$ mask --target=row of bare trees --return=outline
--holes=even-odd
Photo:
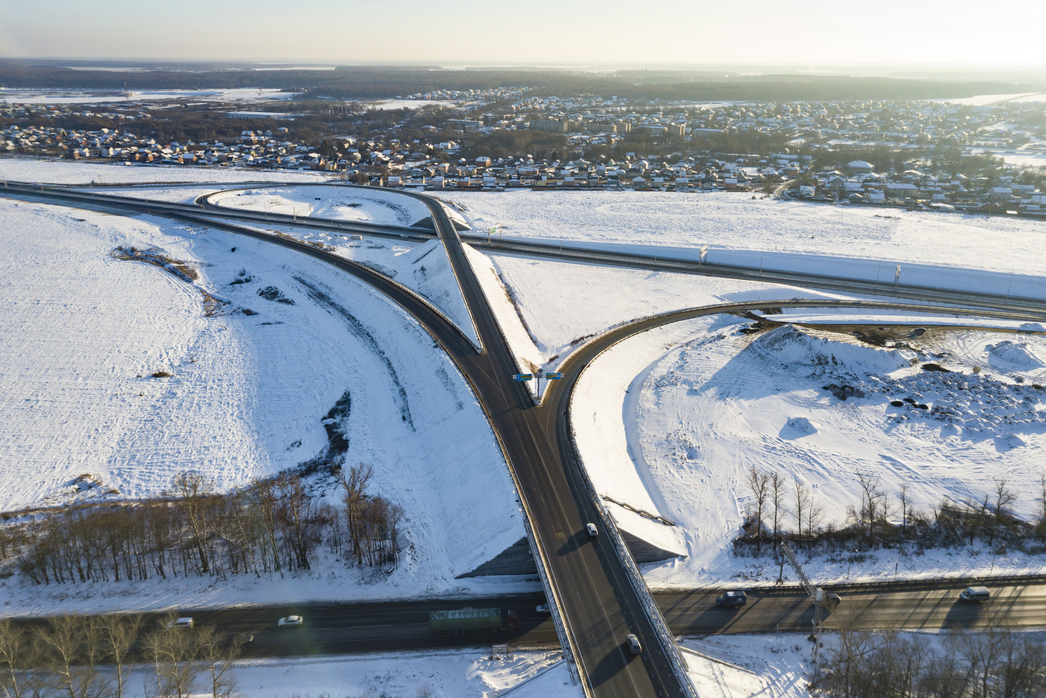
[[[902,635],[894,632],[842,631],[836,636],[815,670],[810,686],[811,694],[831,698],[1039,698],[1046,694],[1046,649],[1041,636],[1002,628],[989,628],[980,632],[956,631],[939,638],[916,635]]]
[[[860,496],[859,504],[849,507],[845,524],[823,523],[824,511],[812,489],[795,476],[790,481],[779,471],[765,471],[753,466],[746,474],[746,483],[751,496],[743,528],[744,532],[736,544],[760,553],[765,542],[775,548],[785,538],[802,547],[818,545],[860,550],[916,540],[923,547],[948,546],[980,540],[990,546],[1008,545],[1040,548],[1046,544],[1046,474],[1040,481],[1042,504],[1036,521],[1031,523],[1019,519],[1012,511],[1017,496],[1004,479],[996,481],[993,489],[981,498],[961,501],[943,500],[928,512],[918,510],[914,505],[909,487],[902,483],[897,497],[890,497],[878,478],[867,473],[857,473]]]
[[[816,501],[810,488],[795,475],[790,490],[786,477],[778,471],[764,471],[752,466],[747,475],[747,484],[753,496],[753,501],[747,513],[744,529],[759,551],[769,532],[769,542],[776,548],[789,517],[794,521],[796,537],[800,539],[811,536],[818,530],[824,512],[820,504]]]
[[[211,576],[223,579],[239,574],[282,574],[311,569],[317,547],[326,541],[334,554],[358,565],[387,565],[396,561],[398,531],[404,511],[380,497],[366,493],[372,470],[361,465],[339,474],[344,495],[341,507],[314,497],[300,477],[259,480],[243,490],[228,494],[216,493],[210,482],[197,473],[180,473],[163,499],[147,503],[72,507],[43,514],[0,528],[0,559],[15,557],[17,569],[32,582],[39,584],[134,580],[188,576]]]
[[[185,698],[190,695],[209,695],[215,698],[231,698],[235,693],[235,684],[229,669],[233,660],[240,656],[244,644],[242,638],[224,636],[210,626],[199,628],[171,628],[167,625],[173,616],[148,625],[140,614],[100,616],[59,616],[34,624],[0,621],[0,690],[6,698],[118,698],[139,692],[129,686],[132,664],[149,667],[143,674],[146,698]]]

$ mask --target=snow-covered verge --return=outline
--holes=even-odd
[[[236,662],[230,672],[237,693],[254,698],[355,698],[359,696],[382,696],[389,698],[493,698],[508,689],[528,681],[512,693],[513,698],[580,698],[583,694],[579,686],[572,685],[561,659],[561,652],[529,651],[515,652],[509,657],[491,659],[489,649],[486,653],[476,650],[441,650],[424,652],[371,654],[359,656],[285,660],[244,660]],[[144,688],[150,678],[148,669],[138,668],[128,677],[126,697],[141,698],[145,696]],[[204,690],[209,675],[202,675],[197,684],[201,694],[211,694]]]
[[[798,634],[776,634],[772,635],[716,635],[699,638],[684,638],[681,643],[691,679],[699,695],[728,698],[808,698],[808,675],[813,665],[811,643]]]
[[[433,228],[430,210],[421,200],[386,189],[329,185],[323,186],[301,185],[275,188],[256,188],[224,193],[213,197],[210,202],[219,206],[305,217],[310,217],[391,226]],[[450,219],[460,225],[467,225],[465,219],[453,207],[442,204]]]
[[[325,174],[316,172],[280,172],[239,168],[149,165],[102,162],[93,163],[62,160],[54,158],[0,157],[0,178],[15,181],[61,184],[110,184],[212,182],[217,183],[255,181],[301,183],[326,181]]]
[[[1028,333],[905,329],[881,348],[858,342],[848,334],[781,328],[754,334],[740,332],[751,323],[737,317],[711,316],[661,328],[627,340],[600,357],[583,375],[575,394],[572,417],[580,451],[599,492],[678,523],[672,528],[644,519],[641,531],[661,531],[661,540],[682,537],[688,557],[644,568],[651,586],[687,586],[776,579],[778,568],[767,559],[738,558],[730,543],[738,535],[746,506],[753,500],[744,479],[752,466],[784,475],[788,495],[782,508],[783,527],[795,529],[793,478],[809,489],[825,523],[846,524],[848,507],[860,505],[859,474],[874,477],[896,507],[902,484],[915,508],[927,512],[946,498],[982,500],[1002,478],[1018,496],[1012,510],[1028,520],[1036,516],[1046,425],[1041,383],[1046,383],[1046,338]],[[845,555],[812,560],[819,580],[999,573],[1046,570],[1046,558],[1015,552],[995,557],[977,545],[964,550],[878,551],[852,563]],[[608,505],[627,531],[638,516]],[[933,362],[955,372],[922,371],[921,364]],[[855,390],[844,402],[831,384]]]
[[[224,102],[249,102],[282,101],[294,98],[300,94],[272,88],[245,88],[182,90],[145,90],[130,92],[123,90],[42,89],[19,89],[0,89],[0,99],[17,104],[70,104],[129,103],[152,102],[161,100],[184,99]]]
[[[290,236],[303,241],[323,244],[336,255],[361,263],[395,280],[428,300],[479,348],[480,340],[448,258],[440,241],[436,238],[422,243],[289,226],[269,226],[263,229],[249,223],[244,226],[271,233]]]
[[[372,491],[402,506],[406,514],[401,565],[388,577],[363,572],[323,556],[313,572],[297,578],[237,578],[217,585],[207,577],[121,584],[28,586],[16,576],[0,582],[6,613],[85,609],[97,610],[319,599],[404,597],[480,590],[492,582],[453,580],[522,538],[524,530],[504,460],[467,385],[432,338],[394,306],[363,285],[317,261],[259,241],[157,219],[133,218],[0,200],[0,286],[3,290],[0,336],[0,504],[4,509],[78,501],[88,497],[131,499],[159,495],[179,471],[198,470],[226,491],[311,459],[328,444],[323,417],[348,392],[352,409],[343,427],[350,443],[345,462],[373,465]],[[145,262],[116,259],[109,254],[118,246],[132,246],[183,264],[198,277],[190,281]],[[85,489],[85,473],[101,484]]]
[[[269,229],[306,241],[319,242],[334,248],[336,254],[374,268],[428,299],[478,347],[481,343],[447,256],[440,241],[436,239],[421,244],[407,241],[398,241],[291,226],[273,226]],[[338,220],[349,220],[407,227],[419,220],[431,219],[428,208],[420,201],[387,190],[328,186],[296,186],[267,189],[252,189],[222,193],[211,200],[218,205]]]
[[[584,192],[555,192],[516,191],[500,193],[448,192],[445,197],[466,206],[464,214],[475,231],[500,225],[504,236],[649,246],[695,248],[695,252],[704,245],[725,250],[748,250],[788,253],[793,255],[853,257],[894,263],[938,265],[1037,275],[1046,274],[1046,256],[1041,254],[1046,229],[1040,221],[1012,217],[913,212],[890,208],[821,205],[760,198],[738,193]],[[889,269],[888,283],[893,281],[894,269]]]
[[[255,188],[223,193],[210,198],[213,204],[234,209],[244,209],[279,214],[396,226],[408,227],[431,218],[429,210],[424,203],[411,197],[394,195],[379,189],[326,186],[295,186],[275,188]]]
[[[721,303],[723,297],[730,294],[757,293],[769,298],[784,299],[810,294],[799,289],[761,283],[552,261],[508,255],[492,255],[479,252],[465,244],[466,253],[510,347],[522,369],[553,371],[575,349],[592,336],[631,320],[676,309]],[[842,298],[816,293],[817,297]]]

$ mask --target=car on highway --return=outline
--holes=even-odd
[[[971,603],[984,603],[990,599],[990,591],[986,587],[980,586],[969,586],[961,592],[959,597],[962,602]]]
[[[589,537],[598,537],[598,530],[594,523],[586,523],[586,527]]]
[[[546,604],[541,604],[536,607],[536,613],[541,614],[550,615],[551,613],[550,609],[549,604],[545,603]]]
[[[642,647],[636,635],[634,634],[627,634],[626,640],[629,650],[634,656],[642,653]]]
[[[829,592],[824,594],[825,605],[830,608],[834,608],[839,606],[842,602],[842,597],[837,593]]]
[[[181,617],[170,620],[165,627],[169,629],[194,628],[194,621],[192,617]]]
[[[718,608],[734,608],[744,606],[747,602],[747,594],[743,591],[738,590],[736,591],[728,591],[724,593],[716,599],[715,603]]]
[[[279,627],[297,627],[303,625],[303,617],[296,615],[292,615],[279,619],[278,624]]]

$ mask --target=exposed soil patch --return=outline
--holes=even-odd
[[[171,258],[160,250],[156,249],[142,250],[135,247],[127,247],[119,246],[110,253],[113,258],[122,260],[139,261],[151,264],[168,272],[186,282],[193,282],[199,279],[198,271],[185,262]]]

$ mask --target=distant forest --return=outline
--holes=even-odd
[[[27,61],[5,60],[0,61],[0,87],[15,88],[123,89],[125,82],[129,90],[170,89],[266,88],[306,92],[306,98],[364,99],[392,97],[441,89],[462,90],[517,86],[529,87],[535,95],[577,96],[582,94],[625,97],[632,100],[705,101],[820,101],[863,99],[914,99],[959,98],[983,94],[1003,94],[1043,90],[1041,85],[986,80],[973,81],[793,75],[712,76],[707,73],[679,71],[624,71],[603,75],[548,69],[446,70],[422,67],[339,67],[334,70],[259,70],[202,66],[194,70],[164,66],[123,71],[111,67],[105,70],[76,69]]]

